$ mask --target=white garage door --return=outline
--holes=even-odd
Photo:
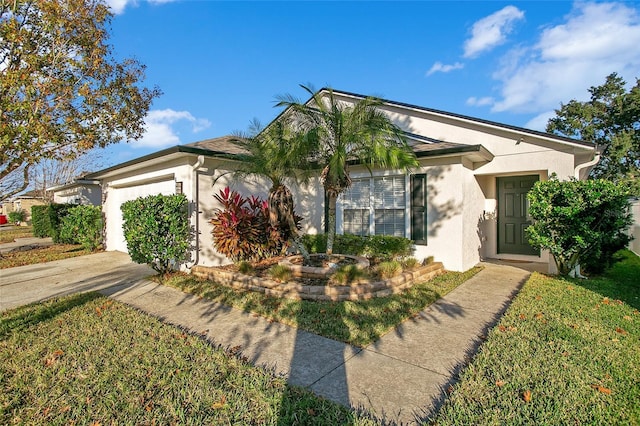
[[[164,180],[155,182],[132,186],[113,188],[109,188],[108,200],[110,207],[111,217],[107,218],[106,246],[107,250],[115,250],[123,252],[128,252],[122,226],[123,224],[122,212],[119,207],[125,202],[150,195],[155,195],[159,194],[166,195],[171,195],[175,193],[175,180]]]

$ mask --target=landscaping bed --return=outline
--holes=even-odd
[[[270,273],[272,267],[277,264],[282,265],[282,258],[272,258],[255,264],[249,272],[241,273],[236,264],[225,267],[209,267],[197,266],[192,269],[192,274],[198,277],[211,280],[233,288],[254,291],[270,296],[317,301],[325,301],[366,300],[376,297],[383,297],[398,293],[409,288],[418,280],[427,281],[443,273],[444,269],[441,263],[435,262],[400,273],[393,277],[386,279],[374,276],[371,272],[372,278],[360,278],[352,282],[337,284],[327,275],[323,277],[319,274],[313,273],[309,276],[293,274],[284,281],[273,279]]]
[[[68,244],[56,244],[51,246],[38,248],[38,247],[27,250],[18,250],[2,254],[0,258],[0,269],[3,269],[40,263],[64,259],[91,254],[92,251],[85,249],[80,245]]]
[[[474,275],[483,268],[477,267],[465,272],[447,272],[429,281],[419,281],[409,288],[396,294],[366,300],[324,301],[303,300],[271,296],[265,293],[233,288],[215,281],[197,277],[191,274],[173,273],[160,280],[160,277],[153,278],[158,282],[198,296],[260,315],[270,320],[277,321],[309,331],[316,334],[358,346],[365,346],[377,340],[384,334],[405,320],[415,315]]]

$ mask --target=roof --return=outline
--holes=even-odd
[[[399,102],[377,97],[381,102],[402,108],[416,110],[436,115],[450,117],[493,127],[501,128],[509,130],[533,135],[545,138],[582,145],[595,148],[594,144],[586,141],[549,133],[501,123],[497,122],[464,115],[420,106],[407,103]],[[335,94],[363,99],[367,98],[367,96],[351,92],[332,89],[327,87],[323,87],[317,92],[332,90]]]
[[[84,176],[85,179],[98,179],[111,172],[167,156],[185,154],[201,155],[231,159],[247,152],[232,141],[237,138],[231,135],[227,135],[182,145],[178,145],[125,162]],[[491,161],[494,155],[481,145],[471,145],[442,141],[418,134],[406,132],[406,136],[409,140],[412,148],[417,157],[425,157],[459,155],[471,155],[479,161]],[[578,145],[595,149],[595,145],[588,142],[557,135],[458,114],[385,99],[377,98],[385,104],[405,109],[415,110],[434,115],[453,118],[479,124],[484,126],[507,130],[552,140],[563,143]],[[365,99],[367,96],[351,92],[337,90],[324,87],[317,92],[333,90],[333,92],[341,96]],[[289,109],[284,109],[272,122],[277,120]],[[307,102],[309,102],[314,98],[310,98]]]

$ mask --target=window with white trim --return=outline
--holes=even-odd
[[[351,186],[341,197],[343,212],[343,232],[358,235],[390,235],[402,237],[406,237],[406,187],[405,176],[389,176],[354,179]]]

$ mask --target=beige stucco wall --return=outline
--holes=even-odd
[[[213,195],[228,186],[244,196],[254,195],[263,199],[267,198],[271,183],[263,178],[252,176],[240,178],[229,173],[234,167],[232,162],[211,159],[207,159],[204,166],[206,170],[198,173],[198,199],[200,210],[198,225],[199,237],[198,246],[199,254],[198,264],[205,266],[216,266],[222,264],[230,263],[229,259],[214,250],[213,246],[212,227],[209,221],[217,208],[221,207]],[[286,182],[294,197],[295,212],[303,216],[302,227],[302,233],[316,234],[323,231],[323,224],[324,212],[322,186],[317,178],[311,181],[308,186],[302,186],[293,182]]]
[[[630,234],[633,238],[629,245],[629,249],[635,253],[640,256],[640,199],[637,199],[631,202],[631,211],[633,216],[634,222],[631,226],[629,230]]]
[[[61,204],[73,203],[87,205],[95,205],[97,206],[101,204],[101,185],[77,185],[54,192],[54,202]]]

